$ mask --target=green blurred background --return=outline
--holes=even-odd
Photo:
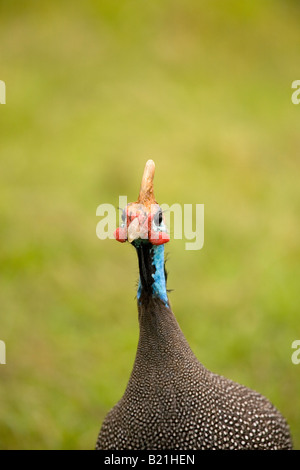
[[[118,195],[127,195],[129,201],[136,200],[145,161],[152,157],[156,163],[155,192],[159,203],[205,203],[205,244],[201,251],[185,251],[185,240],[174,240],[167,245],[170,297],[174,312],[195,354],[207,368],[264,393],[282,412],[290,423],[295,447],[300,449],[300,365],[291,364],[292,342],[300,338],[299,317],[299,193],[300,107],[291,103],[291,82],[300,78],[299,63],[300,38],[299,25],[300,5],[295,1],[248,0],[244,1],[114,0],[76,2],[0,1],[0,79],[6,81],[6,104],[0,107],[0,237],[0,338],[6,342],[7,364],[0,366],[0,449],[92,449],[104,416],[123,393],[132,367],[138,338],[138,326],[135,293],[138,274],[137,258],[132,247],[96,237],[96,207],[103,202],[118,205]]]

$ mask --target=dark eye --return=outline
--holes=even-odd
[[[160,226],[162,222],[163,218],[161,209],[159,209],[154,216],[154,219],[153,220],[156,226]]]

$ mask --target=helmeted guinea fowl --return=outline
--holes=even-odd
[[[282,415],[265,397],[250,389],[209,371],[197,360],[179,326],[171,309],[167,294],[164,264],[164,243],[170,240],[165,225],[163,213],[155,200],[153,190],[154,162],[150,160],[146,163],[138,201],[127,205],[123,214],[124,223],[115,231],[115,238],[121,242],[129,241],[135,248],[138,256],[140,278],[137,293],[138,314],[140,333],[136,356],[132,372],[125,393],[118,403],[108,413],[102,425],[95,449],[136,450],[146,449],[152,450],[251,449],[292,449],[292,444],[288,426]]]

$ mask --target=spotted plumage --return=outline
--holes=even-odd
[[[263,395],[207,370],[194,355],[171,309],[167,295],[164,262],[164,239],[162,243],[153,244],[147,239],[134,236],[131,242],[137,251],[140,275],[137,300],[140,335],[134,366],[124,395],[108,414],[103,422],[96,445],[96,449],[135,450],[146,449],[151,450],[258,449],[291,449],[292,445],[288,425],[277,409]],[[135,208],[135,203],[127,208],[127,212]],[[154,198],[153,191],[147,192]],[[160,214],[157,218],[163,223]],[[148,213],[145,207],[145,218]]]

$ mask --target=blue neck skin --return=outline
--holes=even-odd
[[[169,304],[166,287],[166,282],[164,266],[164,244],[160,245],[153,245],[151,248],[151,252],[153,259],[152,263],[155,267],[155,272],[152,276],[154,280],[152,287],[152,293],[153,297],[159,298],[165,303],[166,307],[169,307]],[[140,299],[142,288],[141,281],[139,280],[137,295],[138,302]]]

